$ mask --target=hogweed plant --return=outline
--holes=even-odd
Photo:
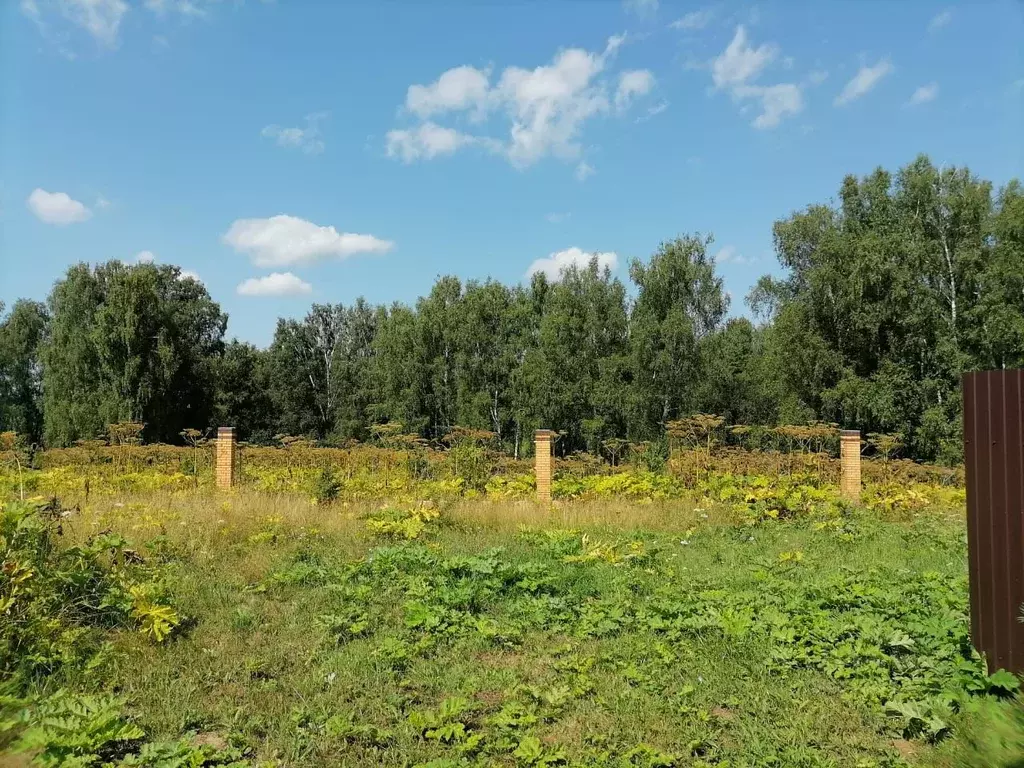
[[[0,432],[0,458],[3,462],[13,464],[18,475],[19,493],[21,501],[25,501],[24,466],[30,462],[30,449],[24,437],[13,431]]]

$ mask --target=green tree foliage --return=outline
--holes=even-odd
[[[631,338],[633,421],[637,438],[646,439],[662,433],[667,422],[692,411],[696,403],[697,385],[702,374],[701,343],[717,331],[728,308],[728,299],[723,290],[722,279],[715,275],[714,262],[706,252],[712,238],[694,235],[662,243],[648,264],[635,259],[630,266],[630,275],[639,290],[632,316]]]
[[[457,423],[469,427],[494,432],[500,442],[515,432],[513,408],[514,376],[521,361],[522,335],[527,307],[522,291],[508,288],[494,281],[483,283],[470,282],[466,286],[461,306],[461,321],[456,325],[455,336],[457,383]]]
[[[836,207],[815,205],[774,225],[776,253],[789,274],[781,281],[761,280],[750,301],[774,315],[773,338],[782,351],[778,358],[786,388],[820,418],[876,432],[899,432],[909,436],[913,454],[921,457],[954,456],[959,445],[960,375],[967,369],[1020,365],[1024,351],[1021,341],[1024,296],[1020,289],[1024,258],[1020,240],[1022,210],[1019,183],[1011,183],[994,203],[990,184],[971,175],[967,169],[937,168],[922,156],[893,176],[880,168],[863,179],[845,178]]]
[[[108,424],[130,421],[145,423],[147,440],[175,441],[184,427],[204,427],[209,423],[214,389],[211,361],[222,353],[226,317],[198,280],[182,277],[179,268],[167,265],[127,265],[114,261],[90,269],[85,263],[74,266],[54,288],[49,300],[50,333],[42,349],[45,433],[48,444],[61,445],[102,434]]]
[[[40,347],[46,331],[48,316],[44,304],[27,300],[19,300],[12,308],[9,314],[0,321],[0,432],[11,431],[18,433],[33,443],[42,438],[42,373],[39,356]],[[0,317],[4,306],[0,303]]]
[[[20,301],[0,324],[0,426],[57,445],[103,433],[108,423],[144,422],[147,439],[174,440],[183,429],[234,425],[243,439],[263,441],[281,433],[333,442],[370,438],[379,424],[395,423],[403,433],[439,441],[458,427],[493,432],[495,444],[518,455],[530,451],[533,430],[544,427],[559,431],[558,451],[604,453],[621,441],[649,444],[651,456],[658,456],[667,425],[698,413],[718,414],[733,424],[833,422],[868,433],[904,435],[903,456],[956,460],[960,449],[960,377],[964,370],[1024,366],[1024,188],[1015,180],[998,192],[964,168],[937,168],[921,156],[894,174],[884,170],[843,180],[835,203],[813,204],[776,223],[772,232],[781,272],[762,277],[747,298],[754,319],[726,316],[730,302],[708,250],[712,238],[695,233],[662,242],[650,258],[629,264],[630,289],[595,260],[515,287],[443,276],[413,305],[315,304],[302,319],[280,319],[268,350],[222,339],[226,319],[201,286],[171,266],[77,265],[55,286],[47,306]]]
[[[250,344],[233,340],[224,347],[223,355],[213,358],[213,368],[216,385],[212,415],[213,422],[217,425],[236,427],[238,440],[268,444],[275,433],[278,421],[271,395],[270,354]]]

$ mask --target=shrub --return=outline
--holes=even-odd
[[[59,541],[63,516],[57,504],[34,501],[0,505],[0,612],[5,618],[0,624],[0,678],[16,678],[26,681],[54,671],[63,666],[84,663],[101,648],[102,628],[137,626],[157,640],[163,640],[178,622],[176,613],[160,602],[157,585],[145,582],[148,572],[138,555],[127,548],[124,538],[108,533],[97,535],[81,546],[62,547]]]
[[[324,466],[321,471],[315,482],[313,490],[313,496],[317,503],[327,503],[337,499],[341,490],[341,484],[334,471],[330,466]]]

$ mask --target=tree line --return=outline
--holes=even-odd
[[[893,174],[880,168],[864,178],[844,178],[836,201],[812,205],[774,224],[774,247],[784,275],[762,277],[746,299],[754,319],[727,317],[730,301],[709,250],[712,238],[695,233],[663,242],[651,257],[628,265],[633,290],[595,262],[565,270],[556,281],[537,273],[526,286],[442,277],[413,305],[315,304],[303,320],[280,319],[268,349],[224,338],[227,318],[200,283],[169,264],[77,264],[55,285],[46,303],[20,299],[0,320],[0,431],[14,430],[43,445],[60,446],[101,434],[111,422],[142,421],[147,441],[177,442],[181,430],[233,423],[244,440],[266,443],[282,432],[335,443],[367,437],[374,424],[396,422],[428,439],[440,438],[457,425],[489,431],[510,454],[528,452],[534,428],[562,431],[560,450],[598,450],[608,438],[660,441],[669,422],[694,413],[718,413],[729,423],[772,425],[828,421],[869,432],[900,433],[912,457],[953,461],[960,455],[960,375],[966,370],[1024,366],[1024,191],[1016,179],[998,191],[965,168],[937,168],[923,155]]]

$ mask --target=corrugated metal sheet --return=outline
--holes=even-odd
[[[1001,370],[965,374],[963,380],[965,460],[966,471],[972,641],[986,657],[990,671],[1002,668],[1018,673],[1024,671],[1024,625],[1019,620],[1024,602],[1024,370]]]

